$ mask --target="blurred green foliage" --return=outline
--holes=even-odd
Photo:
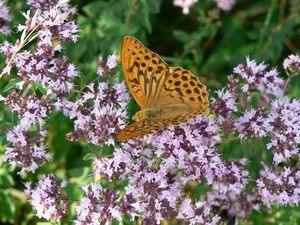
[[[233,67],[245,61],[245,56],[268,63],[272,67],[277,67],[284,78],[286,76],[282,68],[283,59],[292,53],[299,54],[300,40],[300,0],[239,0],[231,11],[224,12],[217,8],[213,0],[200,0],[191,10],[190,14],[183,15],[180,8],[175,7],[172,0],[75,0],[71,3],[78,6],[78,14],[75,20],[81,28],[79,42],[64,44],[65,50],[71,62],[75,63],[81,71],[81,76],[77,83],[81,88],[88,82],[95,79],[99,56],[106,57],[115,51],[119,53],[121,40],[126,35],[132,35],[163,57],[171,65],[179,65],[190,70],[195,74],[199,75],[201,81],[207,85],[213,97],[215,90],[224,86],[228,76],[232,73]],[[55,173],[62,180],[68,179],[69,183],[66,189],[68,196],[73,199],[79,199],[82,193],[80,186],[91,181],[92,177],[89,168],[91,161],[88,154],[102,150],[97,147],[75,142],[71,143],[65,139],[65,134],[72,130],[72,122],[60,114],[53,114],[47,123],[49,134],[48,140],[49,150],[53,155],[53,162],[42,167],[36,173],[23,176],[18,175],[18,170],[12,171],[6,163],[0,162],[0,224],[51,224],[35,217],[33,212],[24,195],[23,191],[24,187],[23,183],[28,180],[35,182],[42,174]],[[250,169],[252,177],[257,176],[261,166],[256,154],[270,162],[268,153],[262,144],[256,142],[254,153],[246,142],[241,144],[238,140],[226,143],[220,151],[227,160],[244,156],[251,160]],[[300,224],[300,215],[298,207],[274,207],[251,215],[247,223],[238,221],[239,224]],[[0,154],[3,154],[6,145],[4,135],[19,119],[14,115],[0,101]],[[12,19],[11,26],[15,31],[17,25],[25,21],[19,12],[28,10],[25,1],[13,0],[7,2],[11,10]],[[2,77],[0,84],[0,94],[5,96],[19,78],[13,77]],[[299,97],[300,77],[295,77],[291,83],[290,96]],[[14,33],[10,37],[0,36],[0,41],[14,41],[19,37],[20,33]],[[69,218],[62,224],[70,224],[74,213],[74,205],[70,210]],[[131,113],[137,112],[137,105],[133,102],[128,106]],[[198,197],[201,192],[201,187],[195,187],[193,195]],[[118,80],[124,80],[120,67],[118,73]],[[130,224],[129,220],[125,215],[124,224]],[[1,68],[5,65],[1,56]]]

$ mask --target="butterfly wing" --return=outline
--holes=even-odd
[[[170,67],[168,71],[168,75],[166,76],[166,80],[163,85],[156,98],[153,98],[153,106],[160,108],[165,108],[175,106],[179,109],[182,109],[187,112],[197,110],[200,112],[198,113],[205,112],[208,108],[208,93],[206,89],[206,86],[201,83],[198,77],[192,74],[191,72],[180,67]]]
[[[203,108],[207,108],[208,100],[208,94],[205,86],[200,82],[198,78],[189,71],[179,67],[169,67],[158,55],[147,48],[140,42],[136,39],[130,36],[126,36],[122,43],[121,58],[123,70],[128,87],[137,103],[142,109],[154,107],[165,106],[172,104],[177,104],[182,103],[194,108],[202,107]]]
[[[170,125],[177,125],[205,112],[208,108],[208,93],[205,86],[200,82],[198,78],[189,71],[179,67],[169,67],[159,56],[148,49],[141,43],[133,37],[125,37],[122,44],[121,56],[122,66],[124,72],[128,87],[136,101],[142,109],[149,108],[160,108],[162,111],[161,115],[157,118],[146,119],[134,122],[119,132],[116,136],[116,140],[121,141],[138,137],[161,130]]]
[[[120,131],[116,134],[115,139],[118,141],[123,141],[143,136],[147,134],[149,134],[159,130],[163,129],[164,125],[162,124],[158,121],[146,119],[144,120],[140,120],[133,123],[129,125]]]
[[[155,53],[151,51],[147,48],[140,42],[136,39],[130,36],[126,36],[123,40],[121,50],[121,59],[122,67],[128,87],[135,100],[142,109],[151,107],[152,100],[156,93],[161,90],[162,86],[167,78],[166,77],[168,74],[168,67],[166,63]]]
[[[130,139],[138,138],[151,133],[162,130],[168,126],[173,125],[178,125],[189,120],[190,119],[200,114],[197,110],[195,110],[187,113],[187,112],[182,114],[178,110],[179,114],[178,112],[176,116],[174,116],[166,118],[146,119],[134,122],[118,132],[115,138],[118,141],[124,141]]]

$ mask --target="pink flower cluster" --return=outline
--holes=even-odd
[[[287,205],[295,205],[299,204],[300,198],[300,179],[299,162],[294,168],[286,167],[281,171],[276,171],[272,168],[265,167],[261,172],[260,177],[257,181],[257,187],[256,192],[258,197],[263,203],[265,205],[269,208],[272,204]]]
[[[114,135],[118,129],[125,127],[125,122],[127,117],[126,106],[129,100],[129,96],[124,83],[117,83],[113,85],[110,85],[104,82],[101,82],[96,85],[92,83],[87,86],[87,89],[81,98],[75,101],[68,101],[62,102],[64,106],[63,111],[69,117],[74,120],[74,131],[68,134],[68,138],[73,141],[76,140],[80,140],[100,146],[114,144]]]
[[[199,201],[194,204],[191,203],[191,199],[187,198],[188,199],[184,199],[180,207],[178,216],[177,217],[178,219],[182,219],[186,221],[189,221],[189,224],[200,224],[215,225],[219,224],[221,218],[213,212],[212,208],[208,206],[207,202],[203,201]]]
[[[103,188],[100,184],[96,183],[91,183],[93,184],[83,186],[83,189],[85,193],[79,204],[76,208],[77,219],[75,221],[75,225],[97,224],[101,225],[101,221],[116,219],[120,222],[122,219],[122,214],[128,212],[130,208],[132,208],[130,200],[125,198],[120,198],[121,194],[111,189]]]
[[[74,131],[67,135],[70,140],[80,140],[101,146],[113,144],[115,131],[124,127],[127,116],[126,108],[129,98],[124,82],[111,84],[99,81],[88,84],[84,90],[78,90],[73,79],[78,76],[79,72],[75,65],[69,62],[67,56],[59,56],[58,51],[62,51],[62,42],[71,41],[76,41],[78,28],[73,21],[69,21],[68,17],[76,12],[75,8],[70,7],[66,0],[52,1],[29,0],[28,4],[36,12],[32,15],[30,10],[24,15],[26,20],[25,25],[19,25],[18,29],[22,32],[21,38],[14,43],[4,43],[0,48],[1,52],[6,56],[6,67],[1,75],[6,74],[10,75],[11,68],[17,69],[16,75],[23,79],[16,85],[17,91],[13,91],[7,96],[1,98],[11,111],[17,114],[21,121],[7,133],[6,138],[9,144],[3,157],[13,168],[17,167],[21,168],[19,173],[34,172],[39,167],[53,158],[47,152],[47,130],[45,126],[45,122],[53,111],[61,111],[67,116],[74,120]],[[27,192],[30,197],[32,205],[36,210],[38,217],[59,220],[65,217],[67,210],[66,200],[61,194],[56,178],[51,175],[42,178],[33,190],[27,184]],[[117,56],[113,53],[106,61],[101,58],[98,70],[104,69],[100,75],[110,77],[115,75],[115,68],[117,64]],[[34,50],[29,51],[25,49],[26,45],[34,43]],[[42,89],[33,89],[38,86],[44,90],[42,95],[35,95]],[[71,94],[77,92],[77,99],[71,98]]]
[[[45,141],[47,137],[47,131],[44,126],[44,120],[46,119],[47,115],[52,109],[51,103],[46,98],[40,99],[33,96],[23,97],[18,96],[14,91],[11,95],[6,97],[5,102],[12,112],[16,112],[20,118],[20,123],[7,133],[6,139],[11,143],[12,147],[8,147],[5,152],[3,159],[11,164],[12,168],[19,166],[21,169],[20,173],[23,174],[28,171],[34,172],[38,167],[51,159],[51,156],[45,152],[46,146]],[[32,125],[36,125],[34,129]]]
[[[25,192],[29,197],[30,201],[32,205],[36,211],[36,215],[40,218],[44,218],[48,220],[53,219],[59,221],[65,217],[67,213],[67,200],[62,194],[58,184],[57,178],[53,175],[45,175],[38,181],[35,188],[32,188],[29,183],[25,184],[26,188]]]
[[[9,73],[12,67],[17,68],[17,75],[23,79],[17,87],[24,93],[18,93],[14,91],[9,95],[4,98],[5,104],[20,117],[20,123],[7,133],[7,140],[12,145],[6,149],[4,159],[10,163],[13,168],[17,166],[21,168],[20,174],[31,171],[32,173],[40,166],[51,159],[51,155],[45,152],[47,147],[46,143],[47,133],[44,124],[49,115],[58,105],[59,98],[63,98],[63,95],[70,92],[75,87],[71,81],[78,73],[74,65],[70,64],[66,57],[55,57],[55,53],[59,48],[53,46],[51,40],[57,38],[61,41],[72,40],[76,40],[77,25],[68,26],[73,23],[66,22],[66,18],[61,17],[63,12],[68,14],[68,6],[67,2],[60,1],[57,6],[52,5],[50,10],[37,10],[32,18],[29,11],[24,15],[26,19],[26,26],[19,25],[19,29],[22,33],[21,38],[14,44],[6,42],[1,47],[1,51],[6,57],[7,66],[2,73]],[[35,96],[34,91],[30,91],[33,84],[40,86],[47,89],[47,94],[39,97]],[[35,51],[26,51],[24,48],[28,43],[36,39],[36,47]]]
[[[9,9],[6,5],[5,7],[5,0],[0,0],[0,33],[3,33],[5,35],[9,35],[11,32],[10,28],[9,28],[7,23],[10,22],[11,18],[9,13]]]
[[[204,200],[194,203],[186,194],[183,189],[192,182],[205,181],[213,187],[216,192],[221,193],[226,193],[230,191],[237,193],[242,192],[248,182],[248,172],[243,168],[246,164],[246,160],[243,159],[229,163],[223,161],[217,151],[216,146],[221,140],[219,133],[219,129],[215,121],[204,116],[200,116],[184,125],[167,129],[164,131],[153,135],[144,141],[130,141],[126,143],[120,148],[117,147],[112,158],[99,158],[95,159],[96,174],[99,175],[109,182],[120,179],[129,183],[125,189],[124,197],[130,199],[132,208],[128,208],[131,215],[139,215],[145,224],[160,224],[162,219],[170,219],[172,214],[176,213],[178,219],[183,219],[192,224],[216,224],[220,220],[219,216],[214,216],[211,212],[215,206]],[[182,199],[185,199],[182,204]]]
[[[300,57],[297,55],[292,55],[294,54],[290,55],[286,60],[285,58],[283,65],[284,69],[289,70],[293,73],[299,73],[300,71]]]
[[[191,7],[199,1],[197,0],[173,0],[173,3],[174,5],[179,7],[182,8],[182,13],[185,14],[189,14]],[[236,2],[236,0],[214,0],[218,8],[224,11],[229,11],[232,9]]]

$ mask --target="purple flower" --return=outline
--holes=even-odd
[[[16,113],[18,114],[20,118],[20,122],[21,126],[27,129],[29,129],[32,124],[38,123],[41,125],[45,124],[44,123],[44,118],[45,120],[48,116],[47,114],[52,111],[53,107],[52,105],[53,101],[48,100],[46,96],[43,96],[42,99],[38,99],[37,97],[33,96],[27,96],[25,97],[19,96],[14,91],[11,95],[7,96],[5,100],[5,104],[9,107],[11,111]]]
[[[182,13],[185,14],[189,14],[190,10],[191,7],[199,1],[197,0],[173,0],[173,3],[174,5],[179,7],[182,8]],[[230,11],[235,3],[235,0],[215,0],[215,2],[218,8],[225,11]]]
[[[246,82],[242,87],[243,92],[246,93],[251,89],[254,90],[261,92],[263,94],[270,94],[279,97],[281,97],[283,92],[283,81],[280,77],[279,79],[278,73],[276,69],[272,69],[271,71],[266,71],[267,65],[263,63],[257,64],[254,60],[250,60],[247,56],[246,61],[246,65],[238,65],[238,66],[234,68],[234,73],[236,73],[240,75]]]
[[[234,188],[239,191],[245,185],[248,175],[244,170],[240,168],[245,161],[236,162],[226,166],[222,161],[214,146],[221,141],[218,132],[218,127],[215,123],[215,121],[203,116],[199,116],[193,120],[183,125],[174,128],[170,128],[162,132],[148,136],[148,142],[144,143],[139,141],[129,141],[122,146],[122,148],[117,148],[112,158],[101,158],[95,159],[96,173],[110,182],[116,179],[126,180],[128,184],[125,189],[124,196],[131,201],[130,207],[126,206],[127,210],[133,217],[138,216],[142,218],[143,224],[160,224],[162,219],[167,219],[176,212],[176,208],[185,196],[183,191],[186,184],[192,181],[207,180],[209,184],[219,182],[223,182],[222,187]],[[184,217],[185,213],[179,213],[180,217],[192,223],[197,223],[198,219],[203,215],[203,221],[209,221],[213,224],[217,223],[218,217],[213,218],[206,214],[207,207],[202,208],[201,203],[195,205],[199,210],[195,210],[193,218]],[[198,215],[204,209],[204,214]],[[154,142],[150,140],[157,140]]]
[[[230,117],[232,113],[237,112],[238,109],[237,108],[236,98],[231,92],[227,90],[222,89],[217,91],[218,99],[213,99],[211,104],[214,111],[219,117],[224,117],[222,118],[226,119]]]
[[[126,196],[130,196],[133,200],[134,203],[130,204],[133,208],[132,211],[137,215],[141,215],[144,224],[159,224],[162,219],[168,219],[172,216],[170,215],[175,212],[177,200],[183,194],[181,193],[182,187],[181,182],[176,182],[177,178],[173,171],[165,166],[162,166],[156,169],[150,167],[154,167],[155,160],[151,163],[140,158],[140,162],[136,163],[130,168],[133,173],[129,178],[128,184],[126,188]]]
[[[235,128],[234,113],[238,111],[236,99],[236,96],[228,90],[222,89],[217,91],[217,98],[212,98],[211,107],[213,112],[218,116],[217,118],[218,122],[223,129],[224,133],[227,133],[232,132]]]
[[[77,218],[76,217],[75,224],[78,225],[92,224],[94,225],[99,224],[103,224],[100,222],[107,219],[110,220],[115,219],[122,222],[122,217],[123,209],[124,208],[120,207],[130,203],[123,202],[119,204],[118,199],[121,197],[118,193],[110,189],[104,189],[100,184],[92,183],[92,184],[84,186],[83,189],[85,193],[84,197],[81,200],[79,204],[75,209]]]
[[[230,216],[235,217],[236,217],[242,220],[246,220],[249,214],[253,212],[254,210],[259,212],[260,206],[257,202],[258,201],[254,195],[250,195],[245,192],[238,193],[234,191],[228,190],[229,191],[225,193],[221,193],[218,191],[214,191],[207,193],[206,197],[206,201],[210,206],[211,207],[218,210],[221,215],[222,215],[222,211],[219,211],[220,210],[226,210]]]
[[[271,128],[263,113],[261,109],[256,110],[254,109],[250,109],[245,112],[241,117],[236,120],[236,122],[235,126],[239,132],[239,137],[242,139],[246,139],[251,137],[255,137],[259,138],[267,136],[267,132],[271,130]]]
[[[21,168],[20,174],[23,174],[29,171],[34,172],[38,167],[51,159],[51,156],[45,152],[46,146],[45,142],[47,137],[47,131],[44,126],[44,120],[52,109],[51,102],[44,98],[41,100],[33,96],[23,97],[18,97],[14,91],[11,95],[6,97],[5,100],[6,105],[14,112],[18,114],[20,118],[20,123],[7,133],[6,138],[11,144],[13,146],[6,148],[4,160],[9,162],[13,169],[17,166]],[[35,130],[32,126],[37,124]]]
[[[230,11],[235,4],[237,2],[234,0],[214,0],[217,5],[217,7],[221,9],[222,10],[226,11]]]
[[[293,156],[299,155],[300,133],[300,104],[299,100],[291,100],[286,97],[285,98],[277,99],[272,102],[270,112],[268,116],[267,120],[271,128],[270,133],[271,139],[267,145],[267,148],[272,150],[274,156],[273,157],[274,162],[277,164],[283,161],[288,160]]]
[[[226,193],[232,191],[236,193],[239,193],[243,191],[248,183],[249,177],[249,172],[244,168],[247,162],[247,159],[243,158],[238,160],[233,161],[230,163],[224,163],[225,165],[224,173],[222,177],[215,181],[212,186],[216,191],[217,189],[219,193]]]
[[[194,4],[198,2],[198,0],[174,0],[173,3],[176,6],[178,6],[182,8],[183,15],[184,14],[188,14],[190,11],[190,9]]]
[[[0,32],[6,35],[8,35],[12,32],[11,31],[7,25],[7,24],[11,19],[9,13],[9,8],[5,6],[5,2],[4,0],[0,0]]]
[[[29,183],[26,184],[26,193],[29,197],[32,205],[36,211],[39,218],[44,218],[48,220],[53,219],[57,221],[61,221],[66,215],[67,211],[67,201],[63,195],[58,185],[57,178],[53,175],[46,175],[40,178],[35,188],[33,190]]]
[[[106,64],[102,57],[100,57],[99,60],[98,64],[97,73],[100,77],[105,73],[106,68]]]
[[[125,177],[130,171],[128,167],[131,163],[132,158],[131,160],[130,154],[120,149],[116,149],[114,153],[112,158],[95,158],[94,160],[94,164],[96,169],[95,172],[102,177],[104,177],[107,181],[112,182],[113,182],[113,180],[117,178],[119,179],[123,179],[127,178]]]
[[[89,84],[89,91],[86,91],[83,97],[73,102],[69,101],[65,102],[65,114],[72,119],[75,119],[74,124],[74,131],[67,135],[70,140],[84,140],[89,143],[95,144],[100,146],[114,144],[114,135],[118,129],[122,129],[125,125],[125,120],[127,119],[126,106],[129,100],[129,96],[126,90],[124,83],[116,84],[111,86],[106,83],[99,83],[98,87],[95,90],[94,84]]]
[[[260,173],[260,178],[256,181],[257,185],[256,193],[258,197],[263,203],[265,205],[269,208],[272,204],[287,205],[294,205],[299,203],[300,199],[300,178],[299,163],[294,169],[289,167],[285,167],[282,171],[277,171],[273,168],[265,167]]]
[[[61,51],[61,41],[71,41],[75,42],[77,39],[78,26],[72,21],[68,21],[68,15],[74,14],[75,12],[67,3],[65,0],[60,0],[54,8],[51,6],[57,2],[55,1],[43,1],[43,3],[39,1],[29,1],[30,4],[44,4],[50,7],[49,9],[37,10],[32,17],[30,11],[22,14],[26,20],[25,25],[19,25],[18,29],[22,34],[20,39],[16,41],[16,44],[6,44],[1,46],[1,50],[5,55],[7,64],[3,72],[9,74],[11,67],[21,65],[25,61],[29,60],[28,70],[39,68],[32,68],[34,61],[45,67],[48,63],[54,67],[56,66],[56,60],[50,61],[50,58],[54,58],[55,51]],[[37,38],[37,47],[35,53],[33,53],[23,50],[24,46]],[[45,57],[46,61],[36,58],[41,56]]]
[[[18,85],[21,90],[25,86],[30,90],[30,83],[35,83],[40,85],[47,89],[47,96],[42,96],[40,99],[32,95],[26,96],[20,96],[13,92],[5,98],[5,102],[12,112],[16,112],[20,119],[20,123],[7,133],[6,138],[10,143],[11,146],[7,148],[4,156],[4,160],[8,161],[13,168],[17,166],[21,168],[20,174],[31,171],[35,171],[38,167],[51,159],[51,156],[45,152],[46,146],[47,131],[44,125],[48,116],[59,104],[70,91],[74,89],[74,84],[72,80],[78,73],[77,69],[74,65],[70,63],[66,57],[55,57],[55,52],[61,49],[52,42],[57,39],[59,43],[63,41],[76,41],[78,28],[73,21],[68,21],[68,15],[76,13],[73,9],[68,6],[67,1],[28,1],[36,10],[33,16],[28,12],[23,14],[26,20],[25,25],[19,25],[18,29],[23,32],[19,40],[13,44],[6,42],[1,47],[1,51],[6,57],[6,67],[3,72],[9,74],[12,67],[17,68],[17,75],[24,79]],[[24,46],[35,39],[37,40],[36,49],[31,51],[23,50]]]
[[[300,57],[297,55],[290,54],[292,55],[288,55],[290,56],[284,60],[283,65],[284,69],[287,70],[292,70],[290,71],[294,73],[296,72],[300,72]]]
[[[26,51],[16,56],[12,65],[16,67],[18,71],[17,75],[23,78],[26,83],[30,82],[34,82],[39,83],[46,88],[48,88],[53,93],[60,95],[64,93],[68,93],[75,88],[72,79],[78,75],[78,71],[76,67],[68,61],[66,57],[57,58],[53,58],[53,53],[50,46],[41,46],[41,51],[36,53],[31,53]]]
[[[116,67],[117,65],[117,57],[115,53],[115,51],[113,54],[108,57],[107,63],[107,67],[110,69],[112,69]]]
[[[207,179],[209,183],[223,175],[224,165],[215,147],[216,144],[221,140],[218,131],[219,127],[216,125],[215,121],[204,116],[198,116],[198,117],[181,126],[171,128],[164,131],[157,137],[153,136],[155,140],[154,144],[157,149],[154,153],[159,157],[163,156],[166,157],[166,163],[174,168],[180,169],[185,171],[185,176],[182,176],[182,181],[186,183],[194,180]]]
[[[30,131],[25,128],[21,124],[16,126],[10,131],[6,134],[6,139],[11,143],[12,147],[6,147],[5,153],[3,157],[4,161],[9,161],[9,162],[13,169],[17,166],[21,168],[20,174],[24,174],[26,172],[33,172],[41,165],[52,159],[51,155],[46,153],[45,150],[47,146],[45,145],[47,134],[47,132],[44,127],[39,127],[41,128],[34,131]]]
[[[77,10],[76,9],[75,7],[72,7],[66,3],[69,1],[61,0],[27,0],[27,3],[32,9],[36,10],[40,10],[43,12],[47,12],[52,9],[56,7],[58,7],[58,5],[60,5],[60,9],[62,13],[65,12],[71,12],[71,14],[75,14]]]
[[[178,219],[182,219],[186,221],[187,223],[192,225],[196,224],[217,225],[220,221],[221,218],[217,215],[214,214],[212,209],[207,202],[203,201],[199,201],[194,204],[192,204],[191,200],[187,198],[187,199],[183,200],[181,205],[179,209],[179,213],[177,217]]]
[[[114,54],[108,56],[108,58],[107,63],[101,56],[99,59],[97,73],[100,77],[104,75],[112,77],[116,76],[115,75],[115,70],[113,70],[117,65],[117,57],[115,53],[112,53]]]

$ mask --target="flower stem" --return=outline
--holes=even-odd
[[[283,98],[287,91],[289,82],[290,82],[291,78],[290,75],[287,80],[286,80],[284,85],[282,94],[281,98]]]
[[[259,52],[262,47],[263,43],[264,40],[267,34],[268,27],[269,27],[274,10],[278,0],[272,0],[271,5],[268,11],[268,13],[264,22],[264,26],[261,32],[258,43],[256,50],[256,54],[259,55]]]

